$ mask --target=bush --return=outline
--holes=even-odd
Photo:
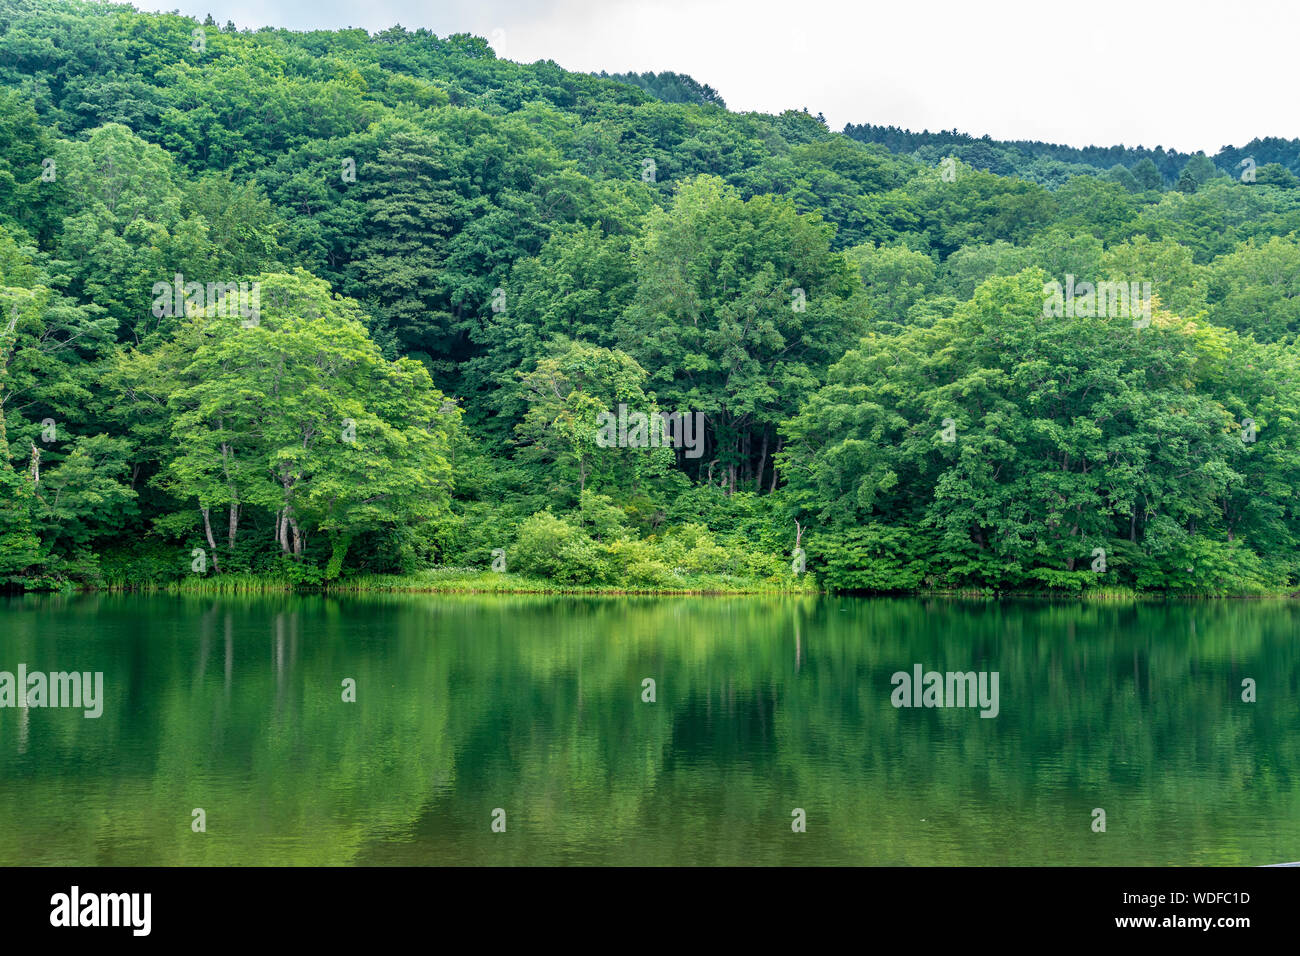
[[[290,557],[282,555],[279,559],[279,573],[293,585],[298,586],[318,587],[325,582],[325,570],[304,560],[296,560]]]
[[[656,562],[636,562],[627,568],[625,580],[628,588],[650,588],[668,590],[687,588],[687,581],[664,564]]]
[[[1261,593],[1283,584],[1282,575],[1269,573],[1258,555],[1239,540],[1231,543],[1196,537],[1188,537],[1157,553],[1143,555],[1135,569],[1134,578],[1136,588],[1180,593],[1243,594]]]
[[[507,570],[538,576],[569,584],[599,584],[608,577],[609,567],[601,558],[597,544],[587,537],[582,530],[548,512],[540,512],[527,519],[520,527],[515,542],[508,555]]]
[[[909,529],[873,524],[836,531],[819,531],[809,537],[807,551],[822,568],[821,578],[830,589],[840,591],[902,591],[920,588],[924,579],[923,560],[912,556],[915,549]]]

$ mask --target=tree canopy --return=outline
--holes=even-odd
[[[418,30],[256,31],[84,0],[12,0],[0,14],[0,585],[32,588],[270,571],[306,583],[440,566],[486,568],[495,561],[564,583],[675,588],[695,572],[789,584],[804,577],[840,589],[1157,590],[1216,594],[1291,589],[1300,584],[1296,495],[1300,412],[1300,141],[1260,139],[1211,154],[1124,147],[1068,147],[856,124],[832,133],[818,113],[733,113],[710,86],[674,72],[590,75],[499,58],[483,38]],[[698,444],[606,442],[599,431],[620,408],[622,419],[701,421]]]

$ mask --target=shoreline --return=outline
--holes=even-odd
[[[627,596],[801,596],[954,599],[981,600],[1034,599],[1116,602],[1176,600],[1255,600],[1300,598],[1300,591],[1289,589],[1251,593],[1135,591],[1127,588],[1080,590],[1007,590],[967,588],[890,591],[836,591],[822,587],[810,576],[807,584],[717,574],[688,576],[679,586],[570,584],[512,574],[462,569],[436,569],[405,575],[366,575],[330,582],[295,581],[278,575],[229,573],[194,579],[132,582],[120,579],[42,589],[5,589],[10,594],[66,593],[89,594],[363,594],[367,593]]]

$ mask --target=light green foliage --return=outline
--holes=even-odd
[[[646,371],[625,353],[574,342],[557,346],[555,354],[540,359],[529,373],[518,372],[520,401],[528,408],[516,428],[522,461],[551,465],[555,493],[577,495],[591,485],[603,488],[633,488],[648,456],[673,457],[665,448],[624,448],[601,442],[600,415],[618,415],[619,404],[648,417],[655,413],[643,389]]]
[[[1243,470],[1276,445],[1246,446],[1235,432],[1239,413],[1221,392],[1221,377],[1234,375],[1250,345],[1223,334],[1211,338],[1189,323],[1157,313],[1152,327],[1134,330],[1130,320],[1043,316],[1042,272],[1029,271],[1015,277],[989,280],[950,321],[867,340],[834,368],[829,383],[789,426],[791,493],[808,512],[837,531],[825,560],[836,578],[862,588],[905,587],[922,557],[928,584],[953,587],[1075,588],[1119,580],[1151,587],[1151,575],[1114,556],[1123,543],[1148,542],[1144,566],[1196,534],[1229,540],[1247,534],[1256,549],[1281,544],[1283,559],[1291,543],[1266,517],[1286,510],[1291,490],[1249,481]],[[844,563],[850,547],[879,551],[859,572]],[[1265,576],[1257,569],[1239,571],[1240,584],[1254,586]],[[1253,517],[1244,523],[1235,517],[1233,501],[1248,502]],[[1289,422],[1274,441],[1292,446]],[[870,538],[861,538],[863,524],[883,527]],[[1096,548],[1114,555],[1099,566]],[[1296,387],[1282,386],[1290,404]]]
[[[409,359],[387,362],[369,339],[355,305],[331,294],[326,283],[300,274],[259,276],[263,308],[256,326],[237,316],[203,320],[203,341],[179,375],[185,384],[168,398],[175,451],[164,471],[166,487],[177,499],[193,499],[201,511],[222,507],[229,517],[227,547],[234,548],[240,509],[249,505],[274,514],[281,550],[301,557],[314,533],[328,535],[337,565],[353,536],[390,524],[426,521],[448,508],[451,485],[450,454],[460,415],[432,384],[426,368]]]

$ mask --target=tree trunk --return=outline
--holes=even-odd
[[[783,445],[783,437],[779,436],[773,456],[773,474],[769,492],[775,492],[778,480],[777,469],[777,465],[775,460],[776,456],[781,452]]]
[[[217,574],[221,574],[218,559],[217,548],[211,525],[209,509],[205,507],[201,507],[200,509],[203,520],[204,529],[207,541],[211,551],[212,562],[214,570]]]
[[[764,430],[757,472],[755,480],[755,491],[761,494],[762,486],[763,476],[766,465],[768,445],[768,435],[766,429]]]
[[[227,487],[230,494],[230,502],[228,520],[228,541],[230,548],[234,548],[237,532],[239,510],[238,497],[234,484],[230,477],[229,461],[231,452],[228,442],[223,442],[221,448],[223,473],[227,482]],[[219,418],[218,427],[224,431],[224,418]]]
[[[292,507],[290,503],[290,490],[292,483],[292,478],[282,472],[281,480],[284,491],[283,503],[283,517],[280,527],[279,540],[283,554],[290,554],[289,533],[289,527],[292,521]],[[296,523],[294,529],[296,534]]]

